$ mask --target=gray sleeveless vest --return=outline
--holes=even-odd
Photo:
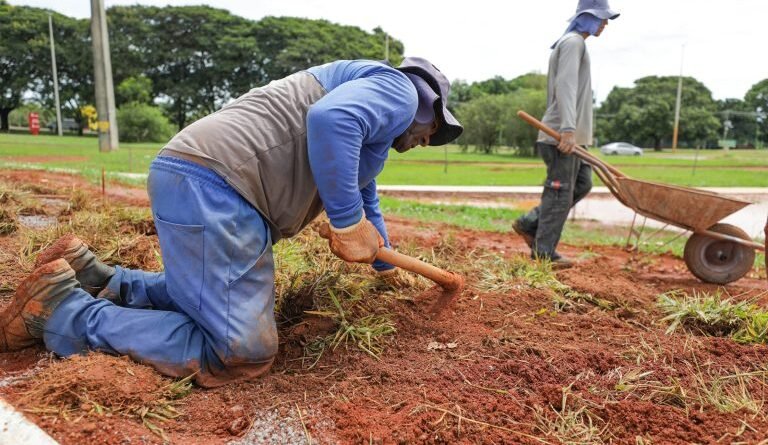
[[[323,208],[310,168],[307,151],[306,118],[309,108],[327,93],[310,73],[300,72],[260,88],[253,89],[218,111],[195,122],[181,131],[161,150],[160,155],[177,157],[195,162],[214,170],[263,215],[271,227],[273,242],[296,234],[322,212]]]

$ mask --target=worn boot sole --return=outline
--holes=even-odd
[[[77,278],[84,290],[94,296],[98,294],[104,287],[109,278],[114,274],[114,271],[108,272],[109,267],[100,262],[84,242],[72,234],[67,234],[58,239],[54,243],[39,254],[35,264],[38,267],[60,258],[66,260],[75,272]]]
[[[520,226],[519,221],[516,220],[512,226],[513,230],[520,236],[521,236],[529,248],[533,249],[534,240],[535,242],[535,237],[531,234],[527,232]]]
[[[76,287],[75,272],[64,259],[58,259],[35,269],[18,287],[10,304],[0,315],[0,352],[14,351],[37,344],[43,333],[42,327],[58,303]]]

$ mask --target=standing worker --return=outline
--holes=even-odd
[[[531,249],[532,258],[551,260],[555,267],[569,267],[574,263],[555,251],[570,209],[591,191],[592,184],[590,166],[571,154],[576,145],[588,146],[592,144],[592,97],[590,60],[585,41],[589,36],[600,36],[609,20],[617,18],[619,14],[610,9],[607,0],[580,0],[576,12],[564,34],[553,46],[549,62],[547,107],[542,122],[560,133],[560,143],[543,132],[539,132],[536,146],[547,167],[547,176],[539,205],[513,223],[513,228],[526,242]]]
[[[163,148],[149,169],[148,190],[165,272],[153,273],[103,265],[81,240],[69,234],[38,255],[38,268],[20,285],[10,306],[0,315],[0,351],[15,350],[43,341],[48,349],[63,357],[93,349],[127,356],[155,367],[159,372],[176,377],[193,375],[199,386],[211,387],[258,376],[269,370],[279,347],[274,315],[274,282],[273,243],[296,234],[325,210],[331,223],[330,249],[347,262],[373,263],[374,270],[390,279],[398,272],[391,265],[374,261],[379,248],[389,243],[376,189],[375,177],[382,171],[390,146],[403,153],[418,145],[443,145],[457,138],[464,129],[446,108],[450,85],[446,77],[425,58],[409,57],[396,69],[384,63],[363,60],[334,62],[302,71],[246,93],[231,104],[183,129]]]

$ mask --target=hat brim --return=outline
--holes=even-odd
[[[441,96],[434,102],[435,114],[439,121],[439,126],[437,132],[430,137],[430,146],[437,146],[444,145],[454,140],[460,136],[463,131],[463,127],[447,108]],[[425,69],[415,66],[396,68],[402,72],[417,75],[427,83],[433,91],[440,91],[439,86],[434,78]]]
[[[569,19],[566,21],[570,22],[574,20],[579,16],[584,13],[588,13],[602,20],[613,20],[620,16],[620,14],[610,9],[589,9],[580,11]]]
[[[438,113],[441,117],[442,121],[436,133],[430,137],[430,146],[438,146],[447,144],[458,138],[463,133],[463,127],[447,108],[442,105],[442,100],[437,100],[435,108],[438,108],[438,103],[443,113]]]

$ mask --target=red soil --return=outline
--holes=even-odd
[[[301,363],[307,341],[335,331],[327,319],[306,316],[301,323],[281,329],[280,353],[270,374],[258,380],[210,390],[196,389],[182,401],[183,416],[161,425],[173,444],[223,444],[246,434],[249,424],[272,412],[292,421],[303,439],[304,429],[318,443],[524,443],[560,443],[537,426],[574,412],[588,414],[606,442],[670,444],[699,443],[757,443],[768,437],[767,407],[755,415],[744,410],[728,413],[695,401],[696,376],[766,369],[768,345],[741,345],[730,340],[679,333],[666,336],[662,315],[654,304],[658,294],[674,289],[715,291],[718,287],[697,282],[679,259],[669,256],[632,255],[619,248],[594,246],[591,250],[598,255],[558,274],[559,280],[575,289],[619,304],[619,310],[602,310],[588,303],[566,312],[554,312],[551,291],[522,286],[506,293],[483,293],[472,287],[480,274],[467,274],[467,289],[438,317],[429,317],[435,291],[427,291],[408,300],[382,300],[383,309],[393,314],[397,331],[378,360],[354,348],[326,351],[315,367],[308,369]],[[134,419],[118,416],[69,419],[30,413],[29,417],[63,444],[164,443]],[[437,224],[414,223],[401,219],[388,219],[388,227],[395,246],[413,244],[426,248],[439,247],[440,240],[449,234],[459,248],[459,260],[468,250],[482,248],[509,257],[527,252],[522,240],[513,235],[461,230]],[[43,348],[0,355],[0,381],[39,366],[50,366]],[[63,175],[3,172],[0,179],[38,182],[45,178],[51,187],[91,186]],[[747,277],[725,288],[735,298],[757,298],[766,305],[765,281]],[[24,384],[0,385],[0,395],[11,403],[20,403]],[[113,190],[111,196],[135,204],[141,192]],[[688,395],[685,403],[674,397],[674,390],[654,390],[653,383],[671,388],[676,384]],[[14,237],[0,237],[1,252],[17,252]],[[428,349],[430,342],[455,343],[456,348]],[[23,277],[13,273],[0,279],[16,285]],[[755,397],[765,399],[765,387],[751,386]],[[651,372],[624,384],[620,376]],[[564,253],[576,256],[582,249],[564,245]],[[126,370],[137,365],[125,361]]]

